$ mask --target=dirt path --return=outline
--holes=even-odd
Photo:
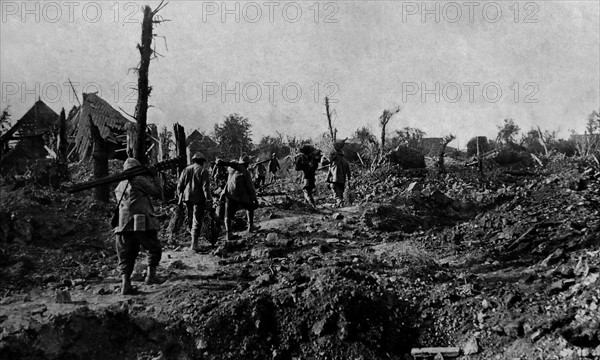
[[[477,348],[471,359],[535,358],[536,348],[545,347],[547,358],[572,349],[558,333],[588,331],[574,322],[574,309],[578,306],[578,316],[598,318],[588,311],[596,306],[598,293],[592,285],[598,281],[597,267],[581,271],[579,257],[598,263],[598,253],[574,252],[593,238],[583,233],[571,233],[573,255],[566,255],[564,241],[557,237],[538,253],[523,252],[521,257],[509,257],[500,241],[507,237],[522,238],[520,233],[504,235],[502,225],[507,215],[490,211],[491,216],[457,221],[457,225],[408,232],[375,230],[363,221],[364,207],[324,208],[314,211],[297,202],[290,206],[269,206],[258,211],[260,231],[254,234],[240,233],[241,239],[231,242],[220,241],[215,248],[194,254],[186,249],[187,239],[177,248],[164,251],[159,270],[163,284],[147,286],[141,282],[145,264],[143,256],[136,265],[134,284],[140,291],[139,295],[123,296],[118,293],[119,278],[115,276],[74,281],[68,287],[71,302],[56,303],[56,289],[66,287],[63,283],[49,283],[24,295],[14,295],[3,299],[0,310],[3,331],[0,339],[27,331],[40,335],[25,345],[36,344],[50,358],[63,351],[44,344],[55,342],[41,329],[60,330],[62,325],[56,323],[57,316],[78,314],[87,309],[98,312],[127,310],[137,329],[145,329],[138,341],[130,344],[132,355],[120,358],[147,360],[166,352],[165,348],[140,355],[145,345],[158,343],[143,318],[162,322],[161,331],[174,335],[187,356],[210,359],[233,358],[317,358],[332,353],[331,359],[366,357],[377,359],[403,359],[412,346],[464,346],[475,341]],[[76,358],[99,358],[78,351]],[[577,306],[566,306],[567,299],[576,299]],[[557,223],[543,223],[540,232]],[[593,339],[586,346],[597,346]],[[107,331],[117,330],[111,324]],[[484,225],[492,229],[482,231]]]
[[[0,309],[0,319],[4,319],[2,326],[5,332],[12,333],[38,325],[44,321],[58,315],[68,314],[84,307],[93,310],[101,310],[106,308],[119,307],[126,303],[132,303],[138,309],[153,298],[168,290],[186,283],[195,282],[201,282],[219,275],[218,257],[208,254],[198,254],[185,250],[174,251],[168,250],[163,252],[159,275],[167,279],[162,284],[152,285],[147,285],[143,283],[141,274],[144,268],[145,260],[138,260],[134,274],[134,286],[139,290],[139,295],[129,296],[124,296],[119,293],[120,279],[116,277],[111,277],[96,281],[90,280],[69,288],[70,301],[65,303],[57,303],[57,289],[51,288],[44,288],[35,290],[24,296],[5,298]]]
[[[182,247],[175,250],[167,250],[163,252],[159,269],[159,276],[166,280],[161,284],[147,285],[142,282],[145,265],[144,254],[140,254],[133,275],[133,284],[140,291],[138,295],[124,296],[119,293],[120,277],[110,277],[99,280],[81,280],[76,285],[70,286],[68,292],[70,301],[63,303],[57,303],[57,294],[60,284],[53,284],[49,287],[36,289],[28,294],[5,298],[0,309],[0,320],[3,320],[2,326],[5,332],[12,333],[38,325],[55,316],[67,314],[85,307],[95,311],[122,305],[126,303],[134,303],[136,309],[141,309],[145,304],[178,286],[195,285],[201,288],[222,290],[219,286],[210,285],[220,278],[226,282],[228,277],[222,272],[223,266],[219,265],[219,257],[213,255],[209,249],[204,253],[194,253]],[[253,237],[263,239],[268,232],[302,228],[311,223],[323,221],[323,216],[329,216],[335,212],[348,216],[358,215],[358,206],[339,209],[324,209],[314,214],[287,214],[283,217],[260,222],[261,231]],[[242,231],[242,239],[248,239],[249,235]]]

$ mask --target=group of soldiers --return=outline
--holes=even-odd
[[[148,267],[145,280],[147,284],[157,283],[156,270],[162,254],[162,250],[158,236],[160,225],[150,197],[159,197],[162,184],[158,172],[154,171],[151,177],[139,176],[123,181],[117,186],[115,193],[119,203],[119,224],[114,230],[116,237],[116,245],[122,279],[121,293],[125,295],[135,294],[136,290],[131,286],[131,277],[136,259],[142,246],[148,253]],[[224,221],[227,241],[240,237],[232,232],[232,220],[238,210],[245,210],[247,217],[247,232],[255,232],[261,228],[254,224],[254,212],[258,208],[257,187],[264,186],[267,170],[263,164],[268,161],[259,162],[250,167],[251,161],[249,155],[242,155],[238,161],[226,161],[217,159],[212,170],[212,177],[221,191],[218,198],[218,215]],[[202,225],[205,214],[213,209],[213,194],[211,188],[210,164],[204,154],[197,152],[192,156],[191,164],[183,170],[178,180],[176,190],[180,204],[184,204],[187,211],[187,228],[191,235],[190,250],[198,251]],[[316,174],[321,165],[329,169],[327,180],[336,198],[336,206],[343,207],[345,185],[351,178],[350,168],[342,150],[335,150],[324,160],[321,151],[309,145],[304,145],[295,159],[295,169],[303,173],[303,194],[308,203],[316,207],[313,193],[316,186]],[[268,167],[271,177],[274,182],[281,167],[277,159],[276,154],[272,154]],[[125,161],[124,171],[141,165],[137,160],[130,158]],[[251,170],[255,171],[255,177],[251,175]]]

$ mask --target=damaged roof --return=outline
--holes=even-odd
[[[1,137],[4,139],[9,140],[18,132],[19,136],[27,137],[30,136],[39,135],[52,130],[58,121],[59,115],[54,111],[40,99],[32,107],[22,118],[15,123],[16,124]]]
[[[89,115],[91,115],[93,122],[98,128],[102,137],[107,140],[116,141],[115,136],[124,134],[128,125],[133,123],[102,99],[95,93],[83,93],[83,102],[77,114],[73,117],[71,126],[73,127],[76,151],[79,155],[79,159],[85,159],[88,155],[90,146],[92,143],[89,122]]]

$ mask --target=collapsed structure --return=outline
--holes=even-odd
[[[91,119],[106,143],[109,158],[125,159],[134,143],[132,133],[136,133],[135,122],[129,120],[95,93],[84,93],[81,106],[72,108],[66,122],[68,161],[84,161],[90,159],[93,151],[93,142],[90,124]],[[42,100],[38,100],[26,114],[20,119],[4,134],[0,138],[0,159],[2,166],[2,174],[24,174],[27,170],[30,162],[48,157],[55,158],[60,124],[59,115]],[[149,125],[149,133],[156,133],[156,125]],[[148,146],[153,151],[158,152],[158,146]],[[158,143],[156,136],[150,138],[152,143]]]
[[[51,147],[55,136],[59,115],[40,99],[26,112],[24,116],[20,119],[4,134],[0,136],[0,160],[2,163],[2,173],[4,174],[8,172],[23,173],[27,170],[27,165],[28,161],[45,157],[52,152]]]
[[[118,111],[112,107],[95,93],[83,93],[83,101],[81,105],[68,120],[70,137],[72,140],[70,148],[70,155],[76,154],[79,160],[86,160],[91,156],[92,150],[92,140],[89,119],[90,115],[97,127],[103,139],[109,143],[109,158],[120,157],[126,157],[126,154],[118,155],[127,149],[127,131],[136,124],[127,119]]]

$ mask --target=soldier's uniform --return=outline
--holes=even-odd
[[[351,176],[350,167],[348,162],[345,158],[343,151],[336,151],[331,154],[329,158],[330,162],[327,180],[330,183],[336,199],[336,206],[339,207],[343,206],[344,202],[344,193],[346,180],[351,181]]]
[[[160,178],[156,177],[152,179],[145,176],[137,176],[128,180],[121,181],[115,190],[116,199],[120,199],[119,212],[119,224],[114,230],[116,237],[116,246],[119,263],[119,267],[122,277],[122,294],[129,294],[133,292],[131,284],[131,276],[141,245],[148,253],[148,266],[146,283],[150,284],[156,282],[156,269],[160,261],[162,250],[158,237],[158,231],[160,227],[150,196],[161,197],[161,190]],[[128,158],[124,164],[124,171],[141,165],[136,159]]]
[[[303,193],[305,198],[311,205],[316,206],[313,194],[313,192],[316,187],[316,172],[318,168],[321,157],[321,151],[313,148],[312,146],[305,146],[300,149],[300,153],[296,156],[295,163],[295,170],[303,172],[304,181],[303,182]]]
[[[227,234],[227,239],[231,241],[234,237],[231,227],[231,222],[237,211],[241,209],[245,209],[247,213],[248,225],[248,232],[256,231],[259,228],[254,226],[254,211],[258,206],[258,202],[255,189],[250,172],[248,171],[249,157],[245,155],[240,158],[238,162],[223,162],[218,159],[217,164],[221,164],[230,167],[228,180],[225,188],[224,195],[226,200],[225,207],[225,223]]]
[[[198,249],[198,240],[205,211],[212,206],[212,194],[210,188],[210,176],[208,170],[204,165],[206,162],[206,158],[202,153],[198,152],[192,158],[192,164],[185,168],[181,174],[178,182],[177,191],[180,197],[180,201],[185,203],[187,208],[188,230],[190,231],[192,239],[190,249],[194,251]]]
[[[256,167],[256,176],[255,187],[257,188],[265,184],[266,174],[266,169],[264,165],[265,164],[259,163]]]
[[[276,175],[277,173],[280,169],[281,168],[277,158],[276,157],[276,153],[273,153],[268,165],[269,169],[269,171],[271,174],[271,182],[275,181],[277,177]]]

